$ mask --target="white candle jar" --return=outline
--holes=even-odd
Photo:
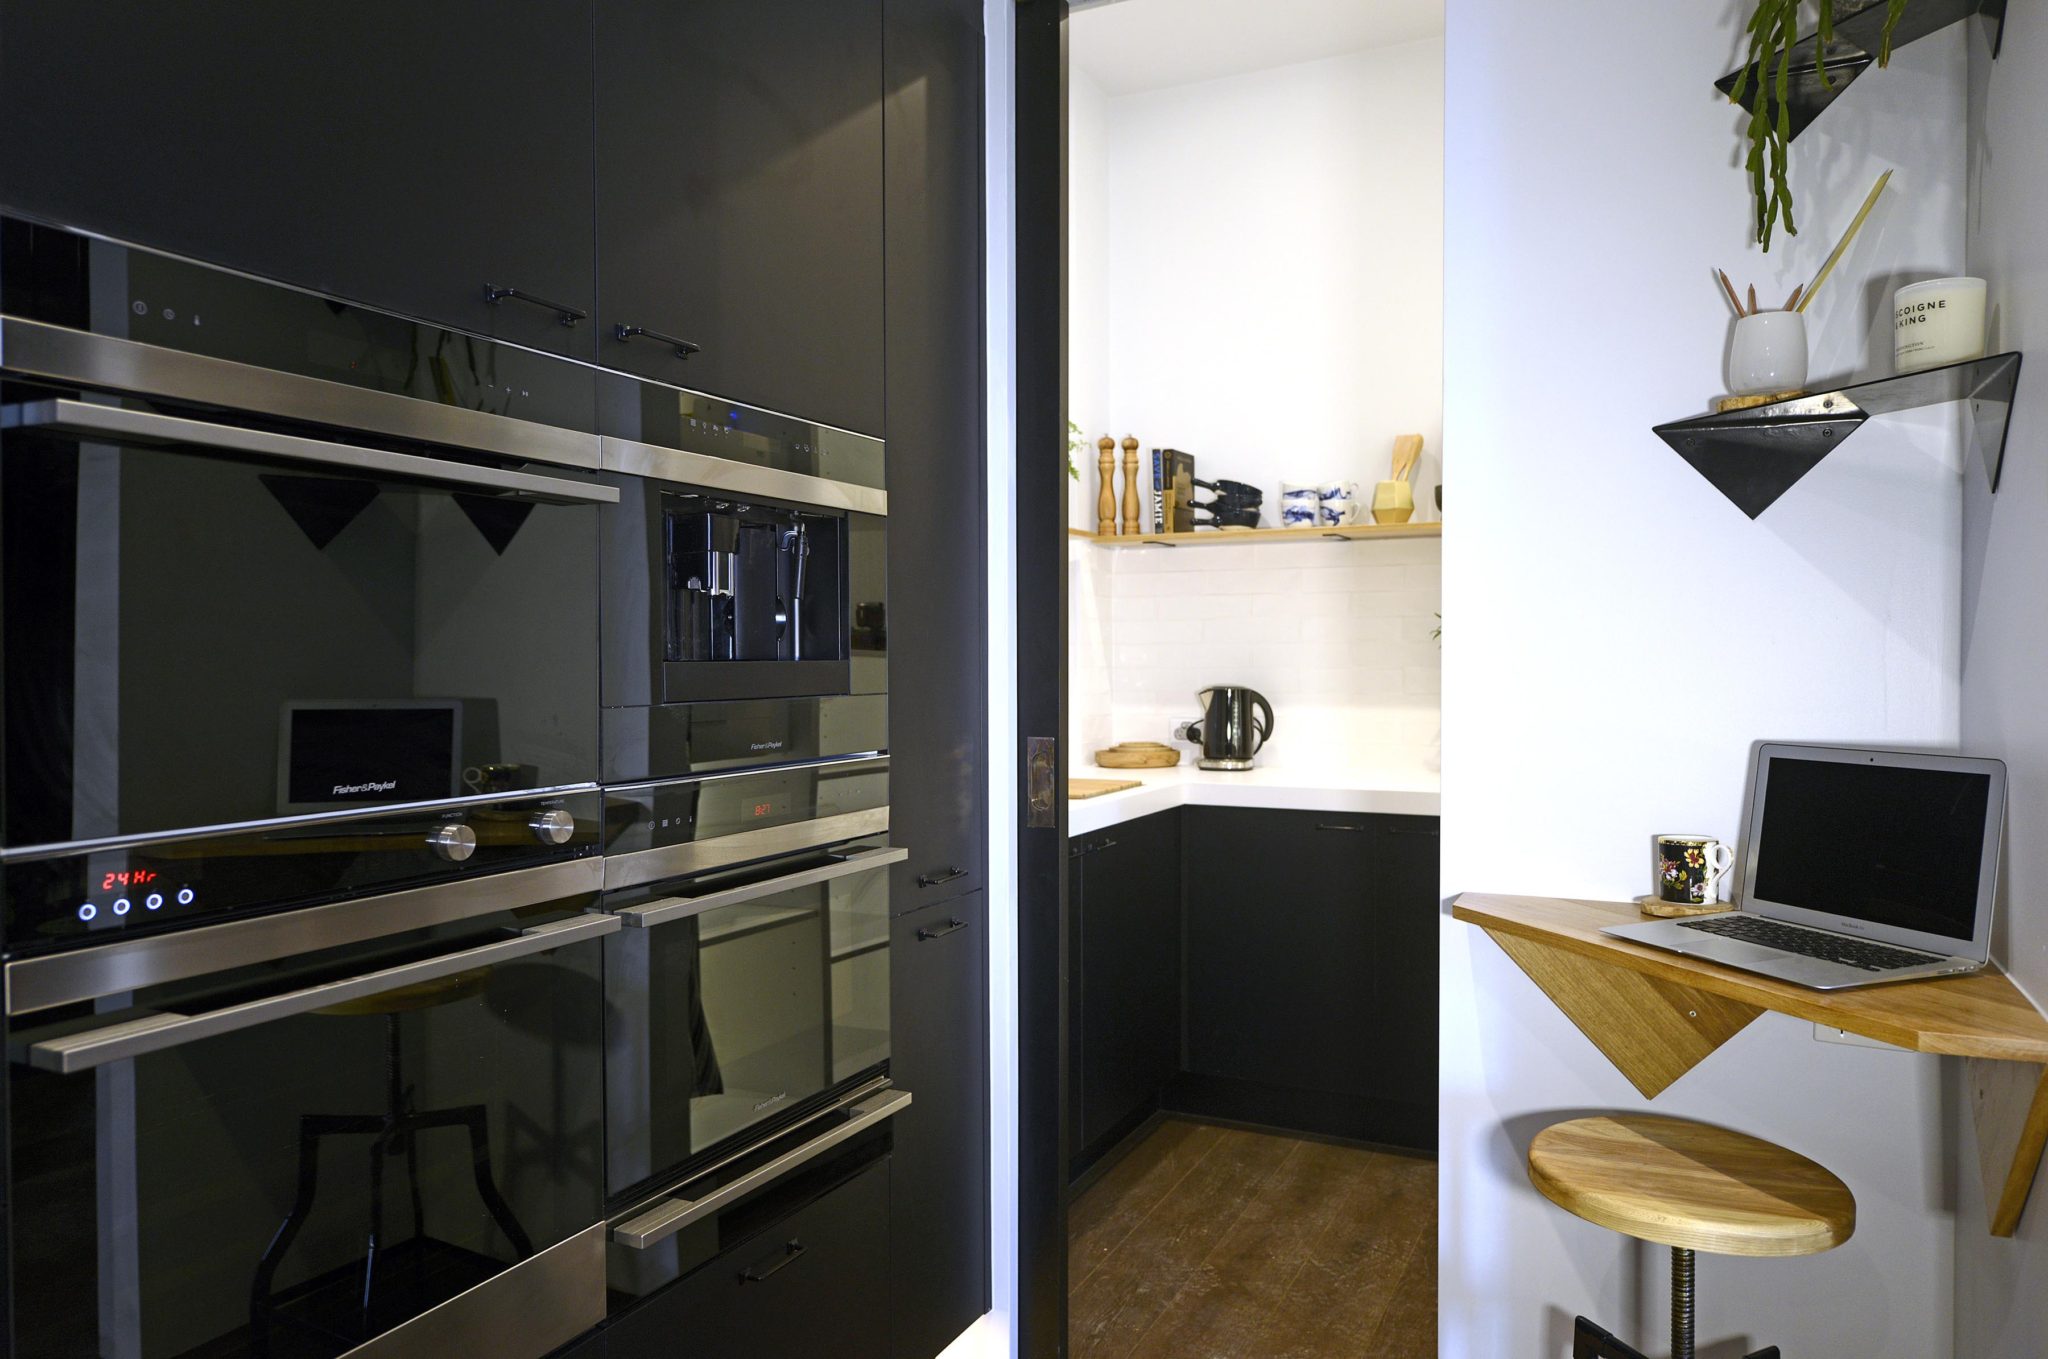
[[[1894,301],[1895,355],[1897,373],[1904,374],[1984,357],[1985,349],[1986,284],[1983,279],[1957,276],[1911,284],[1896,291]]]
[[[1808,371],[1808,348],[1803,316],[1795,311],[1763,311],[1736,319],[1728,357],[1728,386],[1732,395],[1759,395],[1798,391],[1804,385]]]

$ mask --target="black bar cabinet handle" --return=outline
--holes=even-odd
[[[1322,831],[1362,832],[1367,828],[1362,825],[1357,825],[1334,823],[1319,823],[1315,829]]]
[[[494,306],[507,299],[521,301],[556,312],[559,322],[566,327],[572,327],[589,316],[587,311],[542,298],[518,288],[486,284],[485,289],[486,302]]]
[[[944,937],[966,927],[966,922],[957,918],[950,918],[945,926],[934,928],[920,928],[917,932],[917,940],[928,941]]]
[[[638,338],[646,338],[671,346],[679,358],[687,360],[691,355],[702,351],[699,345],[643,327],[615,324],[613,332],[615,339],[623,342]]]
[[[789,1265],[805,1253],[807,1248],[798,1240],[792,1239],[786,1243],[781,1253],[773,1257],[765,1263],[758,1263],[742,1271],[739,1278],[743,1282],[763,1282]]]
[[[920,888],[929,888],[956,880],[968,875],[968,869],[950,867],[935,875],[929,874],[919,874],[917,881]]]

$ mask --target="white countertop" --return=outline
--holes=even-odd
[[[1200,770],[1185,763],[1166,769],[1116,770],[1089,765],[1072,770],[1073,778],[1141,781],[1141,787],[1069,802],[1069,836],[1082,835],[1155,813],[1189,805],[1436,816],[1440,810],[1439,781],[1435,771],[1416,769],[1307,769],[1263,768],[1234,772]]]

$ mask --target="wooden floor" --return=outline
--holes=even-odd
[[[1070,1210],[1070,1353],[1077,1359],[1345,1359],[1436,1354],[1436,1163],[1430,1160],[1175,1120],[1162,1123],[1078,1199]]]

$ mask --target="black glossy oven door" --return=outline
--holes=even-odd
[[[14,1353],[48,1359],[312,1359],[489,1353],[502,1359],[536,1359],[596,1323],[604,1309],[601,1207],[601,938],[619,927],[584,895],[473,916],[433,927],[37,1009],[10,1019]],[[87,951],[10,967],[9,982],[47,998],[77,995],[108,975]],[[187,971],[151,940],[110,945],[138,966]]]
[[[594,782],[598,777],[597,508],[617,493],[567,473],[432,458],[334,431],[261,429],[10,384],[0,430],[0,573],[4,573],[6,844],[22,846]]]
[[[889,1053],[889,869],[905,853],[866,841],[729,873],[610,894],[606,903],[628,926],[605,942],[609,1030],[607,1046],[607,1186],[614,1199],[691,1170],[816,1111],[828,1099],[885,1072]]]

